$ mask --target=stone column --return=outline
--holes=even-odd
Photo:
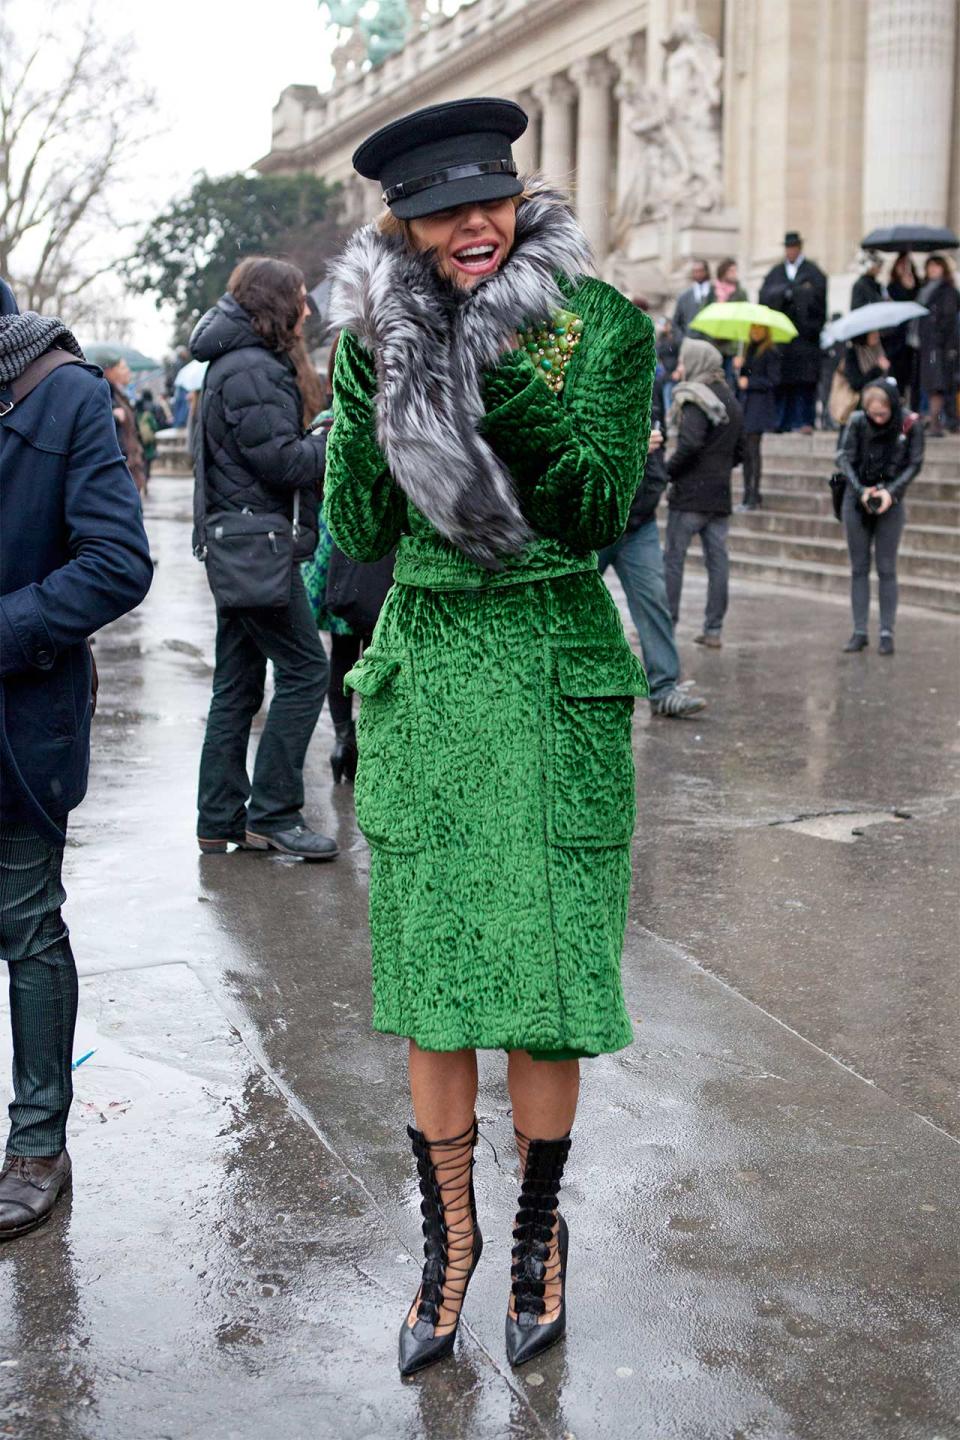
[[[574,177],[574,102],[576,98],[576,89],[566,75],[559,74],[530,88],[540,105],[542,114],[540,167],[548,181],[565,189],[572,189]]]
[[[607,54],[617,69],[618,77],[613,93],[618,104],[618,130],[615,194],[617,209],[621,208],[634,182],[640,159],[640,149],[638,138],[631,127],[631,121],[642,90],[644,75],[644,55],[641,37],[636,36],[615,44]]]
[[[528,128],[520,138],[511,148],[521,176],[527,176],[537,171],[539,158],[538,153],[537,134],[539,126],[538,104],[532,93],[525,91],[517,95],[517,102],[529,116]]]
[[[941,226],[946,222],[949,190],[950,142],[955,87],[954,64],[957,23],[957,0],[869,0],[866,28],[867,62],[865,117],[863,136],[863,231],[907,221]]]
[[[595,56],[576,63],[571,69],[571,75],[578,87],[579,101],[577,147],[577,215],[593,249],[598,266],[605,260],[608,250],[611,169],[613,82],[617,73],[606,56]]]

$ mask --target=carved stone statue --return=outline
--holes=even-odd
[[[625,194],[614,224],[617,235],[624,236],[632,226],[671,215],[680,223],[689,223],[697,214],[709,211],[722,204],[720,116],[722,60],[713,41],[699,29],[692,16],[679,17],[663,44],[665,54],[662,83],[637,87],[623,99],[632,112],[628,123],[638,142],[636,172],[631,186]]]
[[[338,28],[340,42],[333,51],[332,59],[335,74],[339,80],[368,61],[375,67],[401,49],[413,27],[420,28],[425,5],[414,0],[410,5],[404,0],[378,0],[373,14],[360,13],[369,9],[367,0],[322,0],[331,25]]]

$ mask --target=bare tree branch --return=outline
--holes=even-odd
[[[77,0],[48,1],[43,7],[34,0],[0,0],[0,273],[17,275],[27,305],[59,295],[68,300],[103,272],[99,257],[87,259],[98,229],[116,230],[111,205],[135,149],[143,140],[143,121],[155,107],[155,99],[132,79],[128,62],[133,42],[104,37],[94,18],[92,3],[71,25],[68,12],[78,10]]]

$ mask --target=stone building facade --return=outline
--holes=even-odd
[[[416,25],[403,50],[373,70],[362,64],[362,50],[345,44],[335,57],[337,79],[326,94],[306,84],[288,86],[275,109],[271,151],[257,163],[262,172],[310,169],[343,184],[347,219],[360,222],[380,210],[377,187],[354,176],[349,159],[355,147],[371,130],[416,107],[464,96],[491,94],[515,97],[531,115],[531,128],[515,149],[523,171],[540,171],[569,190],[594,248],[600,273],[629,293],[644,292],[659,303],[678,288],[688,256],[736,256],[751,287],[779,257],[784,230],[800,229],[809,254],[832,276],[836,308],[843,308],[859,239],[874,226],[911,221],[960,227],[960,27],[958,0],[579,0],[472,0],[447,19],[427,12],[422,0],[409,6]]]

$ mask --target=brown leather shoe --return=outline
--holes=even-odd
[[[0,1241],[17,1238],[30,1232],[48,1220],[60,1196],[71,1185],[72,1165],[67,1151],[63,1150],[58,1155],[49,1157],[22,1157],[7,1153],[0,1174]]]
[[[722,640],[720,635],[715,633],[704,633],[694,637],[694,643],[709,648],[718,649],[722,647]]]

